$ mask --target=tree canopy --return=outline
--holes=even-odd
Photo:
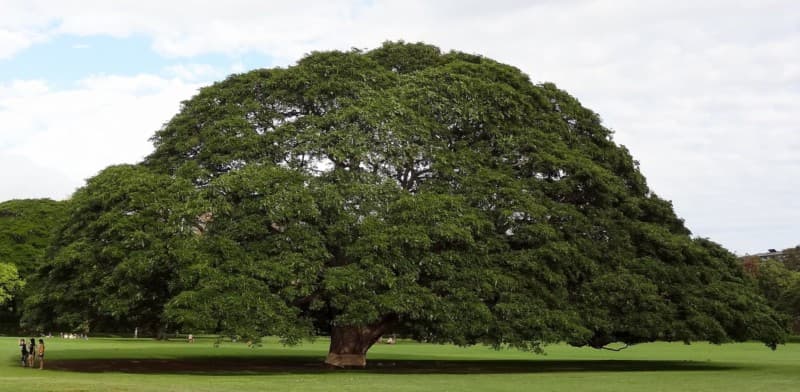
[[[51,241],[53,232],[62,224],[65,218],[64,203],[47,199],[27,199],[25,200],[11,200],[0,203],[0,263],[5,263],[3,276],[7,279],[5,293],[12,296],[4,301],[6,306],[0,307],[0,331],[10,333],[18,331],[21,312],[20,306],[23,300],[33,292],[32,285],[27,285],[24,290],[18,283],[33,281],[36,270],[45,262],[45,252]],[[10,281],[19,282],[12,285]],[[15,288],[10,290],[11,285]]]
[[[24,286],[24,282],[20,278],[17,269],[13,264],[5,263],[0,263],[0,306],[11,300],[16,292]]]
[[[782,250],[783,258],[783,262],[789,270],[800,271],[800,245]]]
[[[287,68],[261,69],[235,75],[201,90],[152,139],[156,148],[140,166],[124,168],[156,178],[131,193],[124,175],[107,187],[96,185],[108,173],[102,173],[74,196],[79,206],[55,245],[49,287],[83,284],[112,299],[110,288],[135,276],[140,283],[129,292],[156,290],[160,300],[147,305],[161,318],[187,327],[252,337],[275,334],[291,342],[308,335],[331,335],[331,348],[326,363],[337,366],[364,366],[366,351],[385,333],[394,332],[425,341],[517,347],[532,350],[554,341],[599,347],[615,341],[630,343],[664,340],[723,342],[758,338],[773,347],[784,339],[781,323],[729,252],[709,240],[692,238],[670,203],[653,194],[628,151],[616,143],[597,115],[551,83],[535,85],[519,69],[479,56],[456,52],[444,53],[429,44],[388,43],[372,51],[314,52]],[[179,237],[189,250],[176,259],[170,245],[185,221],[203,216],[201,229]],[[158,219],[158,225],[137,221],[139,214],[128,215],[132,194],[142,199],[136,210]],[[91,302],[87,311],[111,314],[117,308],[136,304]],[[151,288],[146,282],[167,275],[168,287]],[[139,270],[141,264],[167,268],[156,274]],[[148,238],[142,248],[130,239],[138,235]],[[65,303],[64,296],[54,295],[46,303]],[[73,309],[86,303],[74,297]]]
[[[760,291],[771,305],[782,314],[794,334],[800,333],[800,246],[782,250],[779,258],[770,258],[763,260],[758,256],[746,256],[740,259],[746,272],[756,279]]]
[[[37,284],[43,288],[27,298],[24,322],[29,329],[42,330],[46,327],[72,328],[86,332],[99,329],[115,331],[123,328],[129,330],[140,327],[144,333],[163,334],[167,323],[162,317],[164,305],[182,287],[176,274],[191,257],[193,234],[199,209],[193,211],[194,189],[189,182],[153,173],[141,166],[120,165],[106,168],[75,193],[68,202],[69,216],[66,223],[55,233],[50,254],[50,262],[40,269]]]
[[[14,264],[23,276],[31,276],[44,261],[43,257],[52,237],[53,232],[61,225],[65,218],[64,203],[47,199],[27,199],[25,200],[11,200],[0,203],[0,261]]]

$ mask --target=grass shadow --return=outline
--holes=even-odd
[[[626,372],[649,371],[711,371],[732,370],[737,367],[727,364],[687,361],[625,360],[373,360],[363,369],[348,369],[344,371],[366,373],[395,374],[495,374],[581,372]],[[172,359],[119,359],[97,360],[52,360],[47,363],[47,369],[81,372],[115,372],[145,374],[192,374],[215,375],[274,374],[312,374],[343,371],[344,370],[325,367],[320,357],[279,357],[257,358],[221,357],[193,357]]]

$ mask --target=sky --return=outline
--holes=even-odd
[[[0,201],[23,198],[65,199],[101,170],[111,164],[137,163],[153,149],[148,139],[179,110],[180,102],[193,97],[198,88],[233,74],[257,68],[287,67],[314,50],[372,49],[389,40],[421,41],[450,50],[479,54],[518,67],[535,82],[554,82],[601,116],[606,127],[614,130],[614,141],[629,148],[654,192],[670,201],[695,236],[708,238],[741,255],[797,246],[800,237],[800,2],[789,0],[647,0],[518,0],[287,1],[0,0]]]

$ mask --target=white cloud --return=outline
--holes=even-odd
[[[373,47],[388,39],[422,40],[444,48],[481,54],[521,68],[535,81],[553,81],[597,112],[616,133],[616,140],[630,148],[656,192],[671,200],[696,234],[718,240],[732,249],[746,252],[797,245],[800,178],[800,128],[795,118],[800,111],[800,4],[790,0],[735,2],[724,0],[639,1],[635,0],[517,1],[309,1],[302,4],[272,1],[95,1],[72,2],[33,0],[0,2],[0,59],[55,34],[145,36],[152,39],[153,49],[165,56],[177,58],[209,53],[237,54],[254,51],[272,56],[278,64],[289,64],[309,51]],[[217,70],[186,60],[166,71],[178,81],[145,75],[133,78],[97,77],[83,81],[76,90],[41,92],[41,84],[33,83],[23,97],[24,88],[0,87],[0,116],[13,116],[27,135],[47,135],[48,150],[70,138],[53,134],[57,128],[87,140],[103,140],[110,132],[147,151],[146,138],[177,109],[177,102],[191,95],[176,93],[196,81],[222,77]],[[78,163],[85,177],[100,169],[91,162]],[[20,152],[31,153],[40,145],[30,140]],[[117,144],[87,152],[102,156]],[[56,109],[65,103],[76,104],[75,110]],[[46,106],[43,113],[35,109],[37,104]],[[55,163],[37,156],[40,163]],[[73,156],[54,154],[62,160]],[[4,134],[0,146],[7,144]]]
[[[257,50],[286,59],[295,58],[311,47],[311,43],[327,36],[337,27],[337,20],[349,19],[356,2],[305,1],[302,5],[276,1],[258,2],[238,0],[226,1],[148,1],[118,0],[113,2],[88,0],[67,2],[40,0],[31,0],[24,2],[9,1],[1,7],[8,12],[0,16],[0,28],[11,24],[17,28],[35,29],[46,34],[105,35],[120,37],[142,34],[153,38],[153,48],[167,57],[190,56],[209,52],[240,53],[250,50]],[[21,27],[17,15],[33,15],[38,15]],[[8,48],[9,53],[16,49]]]
[[[35,43],[45,40],[46,37],[42,34],[24,31],[15,31],[3,28],[0,24],[0,61],[11,57],[18,52],[29,47]]]
[[[0,157],[0,167],[4,168],[0,173],[0,183],[4,184],[0,192],[0,200],[15,199],[50,198],[59,199],[67,198],[82,182],[56,169],[37,164],[25,156],[3,153]]]
[[[122,163],[133,163],[139,161],[153,149],[147,139],[178,110],[180,101],[192,96],[199,86],[179,79],[166,79],[151,75],[138,75],[133,77],[110,76],[94,76],[81,81],[75,89],[51,90],[42,81],[16,81],[7,86],[0,87],[0,123],[2,127],[0,150],[3,167],[3,186],[0,190],[0,200],[20,197],[19,189],[32,189],[29,181],[37,175],[17,175],[17,173],[36,173],[43,178],[50,174],[49,184],[38,184],[53,190],[58,183],[61,190],[49,195],[58,198],[67,196],[70,191],[82,185],[83,181],[108,165]]]

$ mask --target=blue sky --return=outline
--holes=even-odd
[[[481,54],[522,69],[536,82],[553,82],[600,115],[605,125],[615,131],[615,141],[628,147],[655,192],[669,200],[696,236],[708,237],[741,254],[800,244],[800,125],[795,118],[800,111],[800,3],[789,0],[734,2],[726,0],[579,0],[345,1],[307,0],[302,8],[290,2],[238,0],[219,1],[85,0],[0,0],[0,184],[0,199],[49,197],[63,200],[95,173],[112,164],[138,162],[153,149],[147,139],[177,112],[181,101],[190,98],[200,88],[233,73],[260,67],[289,66],[310,51],[375,47],[385,40],[423,41],[443,48]]]
[[[237,68],[244,70],[274,66],[273,58],[265,54],[254,52],[228,54],[220,53],[209,53],[187,57],[169,57],[158,54],[152,48],[152,41],[149,37],[141,35],[126,37],[116,37],[99,35],[87,36],[63,35],[23,50],[10,59],[0,60],[0,75],[4,75],[5,83],[15,79],[45,79],[52,88],[72,88],[76,82],[93,75],[121,75],[154,74],[169,77],[174,76],[169,68],[185,64],[203,64],[221,70],[230,70]]]

